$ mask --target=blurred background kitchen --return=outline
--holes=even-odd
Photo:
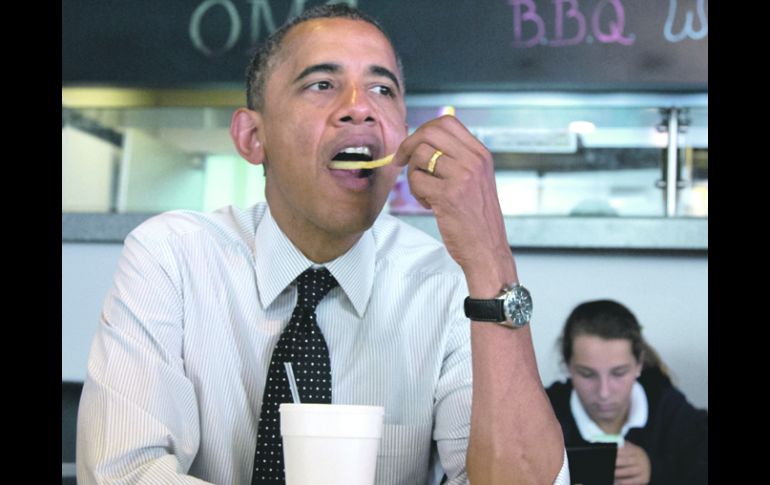
[[[414,128],[450,107],[494,155],[499,196],[520,276],[534,294],[533,340],[544,386],[562,377],[555,340],[568,313],[578,302],[606,297],[624,302],[640,319],[646,336],[673,370],[675,383],[695,406],[708,408],[708,2],[703,0],[491,0],[397,1],[349,0],[383,22],[404,62],[410,127]],[[244,74],[253,46],[287,19],[305,8],[325,2],[294,0],[183,0],[148,1],[66,0],[62,1],[62,381],[83,382],[90,344],[126,233],[152,214],[173,209],[214,210],[228,204],[244,207],[265,199],[262,169],[240,160],[227,133],[233,109],[245,105]],[[434,219],[413,203],[404,179],[398,182],[385,209],[439,238]]]

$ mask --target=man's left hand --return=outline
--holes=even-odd
[[[409,165],[408,173],[410,188],[416,199],[425,207],[433,210],[444,243],[451,256],[463,269],[472,291],[474,281],[489,281],[490,288],[478,288],[479,293],[498,292],[502,282],[513,282],[516,278],[515,267],[508,243],[504,222],[496,189],[493,157],[486,147],[454,116],[446,115],[423,124],[402,142],[395,155],[394,162],[398,165]],[[443,153],[437,158],[434,174],[427,173],[428,164],[438,149]],[[495,293],[478,296],[490,297]]]

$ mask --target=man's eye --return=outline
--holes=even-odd
[[[382,95],[390,97],[395,97],[395,95],[394,91],[390,87],[382,85],[374,86],[371,90],[376,93]]]
[[[332,84],[328,81],[320,81],[312,84],[308,87],[309,89],[319,91],[328,90],[332,88]]]

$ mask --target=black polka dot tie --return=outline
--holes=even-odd
[[[297,277],[298,299],[290,320],[273,351],[263,397],[257,438],[252,485],[265,484],[285,484],[285,479],[280,425],[279,404],[293,402],[283,362],[291,362],[301,401],[305,403],[331,403],[331,377],[329,351],[324,338],[316,322],[316,306],[331,289],[338,283],[326,268],[314,269],[310,268]]]

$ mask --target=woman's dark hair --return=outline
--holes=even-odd
[[[606,339],[625,339],[631,342],[632,352],[637,362],[643,359],[643,368],[657,368],[664,374],[670,377],[670,372],[656,352],[643,338],[641,332],[641,326],[635,316],[627,307],[613,300],[596,300],[583,303],[575,307],[567,319],[559,341],[563,363],[568,366],[572,356],[574,338],[581,335],[591,335]]]

